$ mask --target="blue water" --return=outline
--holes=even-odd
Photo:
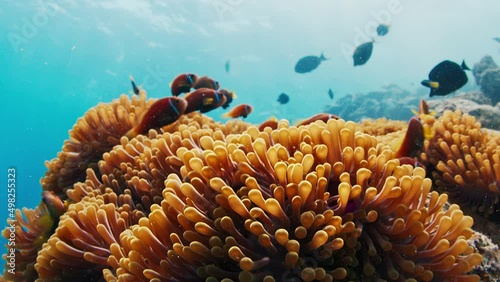
[[[4,101],[0,115],[2,123],[0,189],[0,222],[5,222],[7,215],[7,168],[16,168],[16,207],[33,207],[39,204],[41,190],[39,181],[46,171],[44,162],[56,157],[76,120],[98,102],[108,102],[131,89],[128,78],[131,73],[148,92],[149,98],[169,96],[169,83],[178,73],[189,72],[211,76],[220,82],[222,87],[235,90],[239,99],[232,103],[248,103],[254,106],[254,112],[246,119],[257,124],[272,115],[294,121],[322,111],[330,101],[326,92],[331,87],[337,96],[373,91],[392,83],[415,92],[422,87],[419,82],[426,77],[431,68],[444,59],[460,62],[464,58],[470,67],[483,56],[489,54],[498,62],[500,44],[491,39],[500,35],[499,1],[409,1],[302,1],[226,0],[180,1],[86,0],[13,1],[4,0],[0,6],[0,63],[0,87]],[[387,36],[376,38],[372,57],[366,65],[354,68],[351,56],[353,47],[370,39],[378,22],[389,23],[391,27]],[[319,55],[323,52],[328,59],[311,73],[298,74],[293,71],[298,58],[308,55]],[[278,105],[276,99],[282,91],[292,98],[287,105]],[[219,121],[223,111],[219,109],[207,114]],[[476,88],[471,72],[466,90]],[[227,60],[231,60],[231,70],[227,74],[223,66]]]

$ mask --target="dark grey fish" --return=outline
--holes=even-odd
[[[295,68],[295,72],[300,73],[305,73],[310,72],[315,69],[319,66],[321,62],[327,60],[327,57],[326,59],[322,53],[319,57],[311,55],[312,56],[307,56],[302,58],[296,63]]]
[[[132,75],[130,75],[129,78],[131,82],[132,86],[132,91],[133,89],[134,94],[139,95],[140,91],[139,86],[138,88],[134,81],[134,79]]]
[[[500,37],[496,37],[494,38],[492,39],[500,43]]]
[[[371,56],[373,48],[373,41],[365,43],[357,47],[353,54],[354,66],[363,65],[368,61]]]
[[[331,87],[328,92],[328,96],[329,96],[332,101],[334,97],[334,94],[332,90],[331,91]]]
[[[378,36],[384,36],[388,33],[389,29],[389,25],[381,24],[377,27],[377,32]]]
[[[463,60],[461,66],[454,62],[447,60],[440,63],[433,68],[429,74],[429,80],[424,80],[420,83],[423,85],[430,88],[430,96],[436,96],[434,95],[443,96],[449,94],[461,88],[468,82],[468,78],[464,70],[470,70]]]
[[[229,73],[230,71],[230,60],[227,60],[225,64],[225,69],[226,73]]]
[[[285,104],[289,102],[289,96],[285,93],[281,93],[278,98],[277,101],[281,104]]]

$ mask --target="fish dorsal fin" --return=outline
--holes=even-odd
[[[461,69],[464,70],[470,70],[468,71],[472,70],[465,64],[465,60],[463,60],[461,65]]]

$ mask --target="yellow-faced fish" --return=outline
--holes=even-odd
[[[447,60],[440,63],[433,68],[429,74],[429,79],[421,82],[422,85],[430,88],[430,97],[437,95],[442,96],[449,94],[461,88],[467,83],[468,79],[465,70],[470,70],[463,60],[461,66],[454,62]]]

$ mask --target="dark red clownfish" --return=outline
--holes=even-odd
[[[424,143],[425,136],[424,132],[424,128],[421,121],[416,117],[412,117],[409,121],[407,130],[405,136],[394,140],[389,144],[391,148],[395,153],[395,158],[410,157],[415,157],[422,148]]]
[[[201,77],[196,79],[192,87],[195,89],[206,88],[215,89],[213,90],[218,90],[220,86],[218,82],[209,77],[205,76],[203,76]]]
[[[196,111],[200,111],[201,113],[205,113],[217,108],[225,104],[226,102],[226,96],[222,93],[218,91],[212,89],[206,88],[201,88],[187,94],[184,98],[187,102],[187,107],[184,114],[187,114]]]
[[[187,107],[187,102],[185,99],[177,97],[167,97],[158,100],[150,106],[150,107],[143,115],[139,124],[133,128],[128,131],[125,135],[130,139],[140,134],[145,134],[151,129],[156,128],[160,128],[171,123],[175,122],[185,111]]]
[[[179,75],[171,82],[170,86],[172,95],[175,96],[179,96],[180,94],[189,92],[198,78],[196,75],[191,73],[186,73],[188,74],[183,74]]]
[[[278,125],[278,119],[275,117],[273,116],[259,125],[259,131],[263,131],[266,127],[270,127],[273,130],[277,129]]]
[[[222,117],[225,118],[236,118],[241,117],[245,118],[251,113],[253,109],[252,106],[251,106],[247,104],[240,104],[235,107],[228,112],[223,114]]]
[[[319,120],[320,120],[326,123],[329,119],[339,119],[339,117],[333,114],[325,113],[319,113],[297,123],[296,126],[307,125]]]

